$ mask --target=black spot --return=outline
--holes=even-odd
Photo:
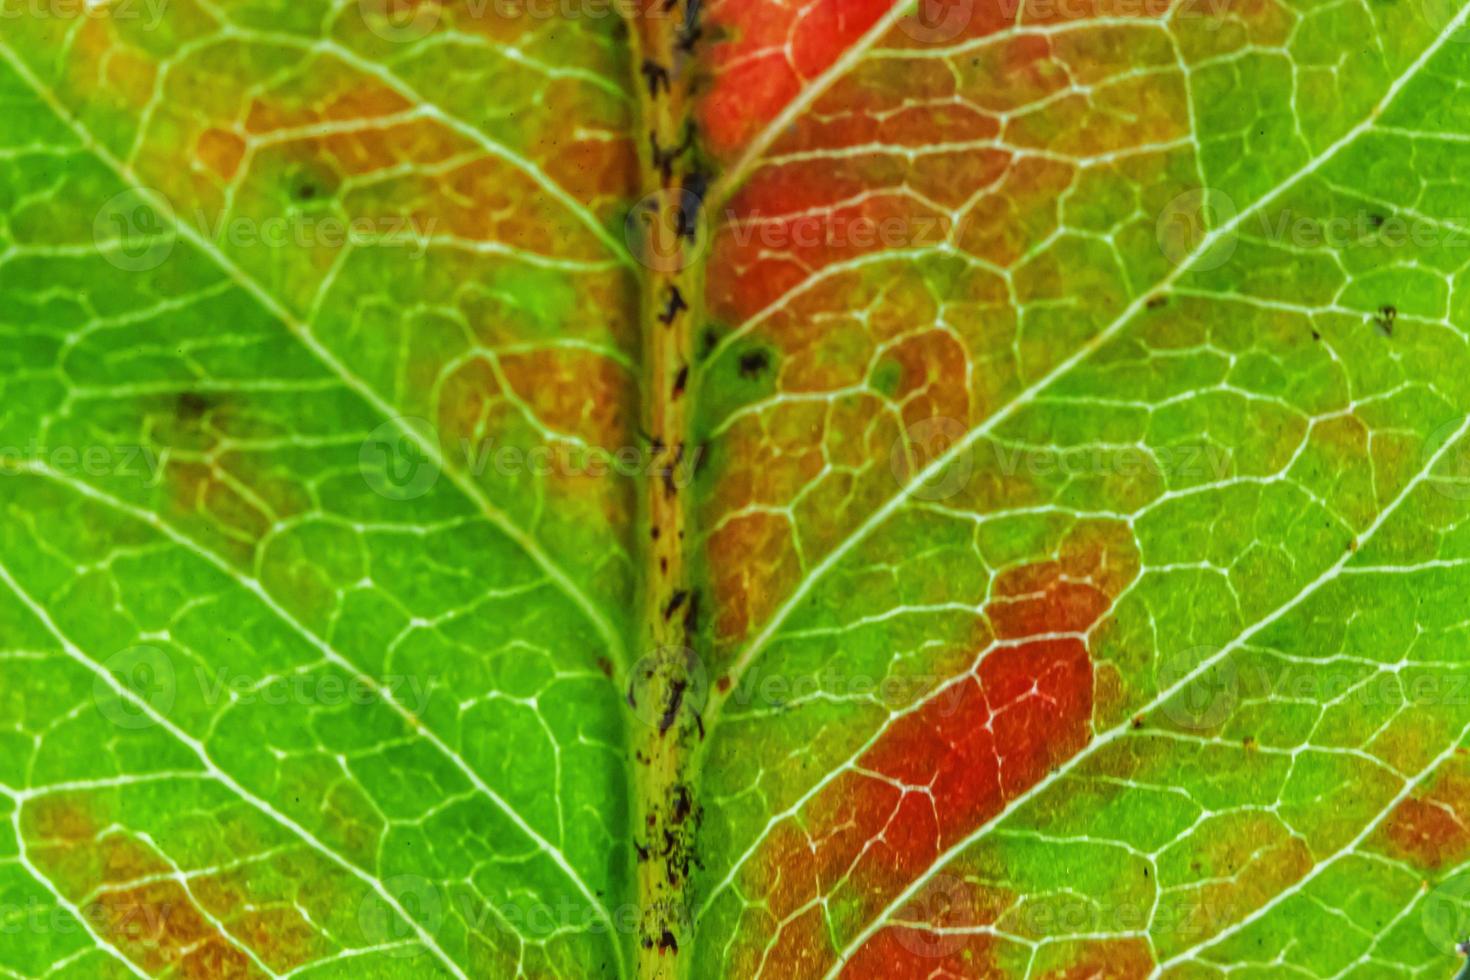
[[[759,378],[770,366],[770,354],[764,350],[754,350],[743,354],[739,361],[739,371],[742,377],[749,379]]]
[[[671,284],[668,288],[668,294],[664,311],[659,316],[660,322],[666,326],[671,326],[680,313],[689,309],[680,289],[675,285]]]
[[[671,808],[671,820],[676,825],[683,823],[689,816],[692,810],[692,800],[688,788],[682,784],[675,787],[673,800]]]
[[[178,396],[175,406],[175,414],[178,419],[185,422],[195,422],[202,418],[207,411],[212,407],[211,401],[204,396],[194,392],[185,392]]]
[[[650,97],[656,97],[661,85],[666,92],[671,90],[669,73],[666,67],[646,58],[641,67],[641,72],[647,79]]]
[[[671,691],[668,703],[661,718],[659,728],[660,736],[665,735],[674,724],[683,701],[688,682],[681,680],[674,680],[671,685]]]
[[[686,637],[694,635],[698,631],[699,623],[700,593],[696,589],[689,598],[683,621]]]
[[[660,470],[666,494],[671,497],[677,493],[678,487],[675,478],[684,456],[684,444],[680,443],[675,449],[674,459]]]
[[[1397,308],[1392,305],[1385,304],[1379,309],[1374,321],[1381,333],[1385,336],[1392,336],[1393,330],[1397,315]]]
[[[719,344],[719,336],[717,331],[712,327],[706,327],[703,333],[701,341],[701,350],[699,356],[700,360],[707,359]]]
[[[696,209],[702,207],[709,189],[710,181],[708,175],[701,171],[694,171],[687,174],[682,178],[681,189],[690,200]]]

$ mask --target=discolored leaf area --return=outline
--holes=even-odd
[[[1458,0],[1320,4],[1286,0],[704,0],[0,0],[0,975],[24,977],[1113,978],[1453,977],[1470,923],[1470,405],[1469,28]]]

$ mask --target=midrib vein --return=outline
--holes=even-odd
[[[637,975],[644,980],[678,980],[689,973],[692,932],[688,878],[696,863],[696,832],[700,818],[693,761],[704,735],[695,682],[699,660],[692,648],[698,631],[699,592],[691,574],[690,550],[697,536],[689,532],[686,490],[695,455],[689,451],[692,341],[702,299],[700,248],[706,227],[702,219],[705,180],[695,145],[691,93],[699,0],[645,0],[630,24],[632,79],[639,93],[638,133],[642,196],[629,217],[630,243],[644,269],[640,326],[642,336],[641,435],[650,443],[650,465],[640,481],[640,521],[634,533],[640,577],[633,665],[626,680],[631,752],[629,860],[636,889],[639,925],[633,940]]]

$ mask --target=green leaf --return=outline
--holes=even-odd
[[[0,974],[28,977],[993,977],[1452,977],[1470,926],[1470,421],[1469,232],[1460,185],[1470,139],[1470,8],[1436,0],[1329,6],[1221,0],[1164,4],[852,0],[562,4],[373,0],[0,0]]]

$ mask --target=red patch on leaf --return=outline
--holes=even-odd
[[[1470,777],[1461,772],[1446,772],[1437,779],[1432,790],[1422,795],[1406,799],[1394,809],[1383,829],[1391,853],[1396,857],[1433,870],[1458,865],[1470,856]]]
[[[708,50],[717,76],[698,113],[710,149],[719,156],[731,156],[784,109],[806,84],[830,67],[886,13],[895,0],[812,0],[800,5],[774,0],[729,0],[711,5],[705,20],[705,30],[723,37]]]
[[[171,970],[188,979],[243,977],[250,974],[249,959],[203,916],[184,889],[174,880],[153,880],[130,884],[146,877],[171,873],[171,869],[157,854],[123,830],[101,827],[101,822],[79,798],[54,796],[38,799],[28,817],[30,834],[40,840],[28,846],[34,861],[65,897],[74,903],[91,928],[134,963],[153,975]]]
[[[913,928],[889,926],[881,930],[862,946],[848,962],[840,975],[851,980],[880,977],[890,980],[929,980],[933,978],[966,978],[991,976],[997,973],[994,952],[997,940],[991,935],[945,935]]]
[[[286,973],[329,954],[333,947],[296,905],[274,903],[249,882],[252,864],[190,878],[188,890],[170,877],[176,871],[153,844],[115,825],[108,799],[56,793],[28,803],[22,813],[27,849],[37,866],[61,894],[76,905],[90,927],[137,966],[154,975],[166,973],[191,980],[255,976],[260,974],[238,943],[247,943],[256,956],[276,971]],[[282,867],[301,868],[300,856],[281,856]],[[238,842],[248,854],[257,850],[255,842]],[[321,914],[320,901],[312,900],[313,912]],[[224,923],[230,935],[214,923]]]
[[[1002,644],[989,647],[973,670],[935,691],[918,708],[894,721],[851,771],[836,779],[808,805],[799,822],[785,823],[770,836],[754,863],[759,869],[744,886],[762,897],[774,915],[791,914],[822,898],[842,919],[826,924],[842,945],[885,910],[909,883],[930,870],[941,857],[1085,746],[1091,737],[1094,679],[1089,652],[1080,636],[1096,623],[1137,569],[1120,530],[1086,524],[1064,540],[1058,558],[1007,570],[997,577],[987,614]],[[889,925],[858,950],[847,971],[853,976],[931,976],[936,967],[935,951],[912,952],[923,946],[924,930]],[[954,879],[951,890],[967,896],[949,903],[945,916],[955,916],[954,905],[970,907],[959,916],[974,925],[995,921],[1001,910],[970,894],[976,886]],[[975,976],[988,945],[942,953],[955,959],[957,975]],[[797,969],[783,962],[782,977],[820,975],[831,963],[826,960]],[[777,945],[798,921],[778,927]],[[899,915],[900,921],[927,921],[920,915]]]

